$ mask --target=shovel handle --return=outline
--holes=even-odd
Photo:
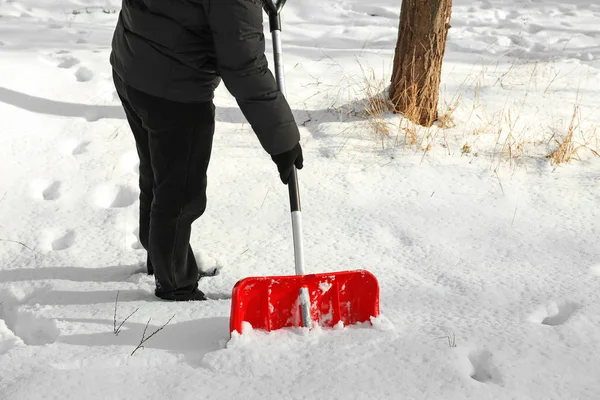
[[[297,172],[296,166],[292,166],[292,171],[288,183],[292,221],[293,237],[296,275],[305,275],[304,261],[303,238],[301,208]],[[273,49],[276,79],[278,88],[285,98],[287,97],[282,58],[281,29],[281,24],[280,13],[286,0],[265,0],[265,10],[269,16],[270,26],[273,42]],[[303,326],[308,328],[312,328],[312,318],[310,308],[310,297],[307,287],[301,287],[299,295],[299,300],[301,309]]]
[[[287,97],[282,57],[281,38],[281,34],[280,30],[276,29],[272,31],[275,72],[278,88],[285,97]],[[297,171],[296,167],[293,166],[288,185],[289,189],[291,212],[301,211],[301,207],[298,182]],[[303,270],[301,274],[304,274]]]
[[[296,275],[305,275],[303,251],[301,207],[300,197],[297,173],[297,169],[293,165],[291,174],[288,183],[290,202],[290,207],[292,215],[292,220],[295,258]],[[274,60],[275,62],[275,72],[278,88],[286,97],[286,88],[283,68],[281,42],[280,31],[276,29],[272,31]]]
[[[281,24],[280,13],[282,9],[286,2],[286,0],[264,0],[264,8],[269,16],[270,28],[271,32],[277,30],[281,31]]]
[[[274,14],[279,15],[282,9],[286,2],[286,0],[264,0],[264,8],[265,10],[269,15]]]

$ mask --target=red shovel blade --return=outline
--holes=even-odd
[[[347,325],[368,321],[379,314],[379,285],[374,275],[365,270],[293,276],[250,277],[240,280],[233,289],[230,322],[230,332],[242,333],[242,323],[247,322],[255,329],[271,331],[286,327],[302,327],[302,316],[299,298],[300,287],[307,287],[310,295],[312,320],[314,324],[324,327],[332,327],[340,321]]]

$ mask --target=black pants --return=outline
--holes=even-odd
[[[197,290],[199,270],[189,241],[192,223],[204,213],[206,205],[207,170],[210,158],[215,124],[215,109],[212,102],[196,103],[178,103],[146,94],[127,85],[113,72],[114,82],[136,142],[136,146],[140,162],[139,169],[140,202],[139,229],[140,244],[148,251],[147,272],[155,275],[157,297],[172,299],[185,298]]]

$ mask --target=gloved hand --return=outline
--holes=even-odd
[[[280,176],[282,182],[287,185],[292,172],[294,165],[298,169],[303,169],[303,159],[302,148],[299,142],[295,147],[288,151],[280,154],[275,155],[271,155],[271,157],[277,166]]]

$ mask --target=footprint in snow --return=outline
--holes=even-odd
[[[137,200],[139,195],[138,191],[126,186],[102,185],[96,188],[94,195],[94,204],[99,207],[108,209],[111,208],[124,208],[133,205]]]
[[[521,13],[517,10],[513,10],[509,12],[504,19],[513,20],[515,20],[521,17]]]
[[[53,343],[58,339],[60,332],[54,320],[40,317],[30,312],[19,311],[19,303],[14,299],[3,302],[0,306],[0,319],[4,320],[6,326],[12,333],[23,341],[27,345],[40,346]]]
[[[578,304],[570,301],[566,301],[559,303],[552,301],[546,306],[541,308],[530,316],[530,321],[544,325],[553,326],[558,326],[566,323],[580,307]]]
[[[473,380],[483,383],[488,383],[501,384],[501,377],[499,372],[492,361],[492,354],[486,350],[476,351],[470,353],[468,357],[473,369],[470,376]]]
[[[83,141],[78,144],[75,147],[72,151],[71,154],[74,155],[79,155],[84,154],[87,150],[87,148],[91,142],[87,141]]]
[[[78,82],[87,82],[93,79],[94,78],[94,74],[92,70],[86,67],[81,66],[75,73],[75,76]]]
[[[492,6],[491,2],[490,2],[486,0],[482,2],[481,9],[485,10],[493,8],[492,7]]]
[[[57,200],[60,196],[60,192],[61,184],[59,181],[55,181],[46,188],[42,193],[43,198],[46,200]]]
[[[34,199],[41,200],[56,200],[60,197],[60,193],[61,183],[58,181],[49,181],[41,179],[39,180],[34,180],[31,184],[31,194]]]
[[[80,141],[76,139],[68,139],[59,145],[59,149],[63,154],[67,155],[71,155],[75,156],[83,154],[87,152],[87,148],[91,142],[89,141]]]
[[[528,27],[528,32],[532,34],[536,34],[544,30],[545,29],[543,26],[535,24],[530,24]]]
[[[71,68],[80,63],[80,60],[74,57],[70,56],[67,56],[60,59],[62,61],[56,66],[59,68],[63,69],[67,69]]]
[[[76,233],[73,231],[69,231],[52,241],[51,246],[52,250],[56,251],[60,251],[65,250],[73,246],[76,238]]]
[[[83,44],[88,43],[87,37],[89,37],[90,33],[90,32],[83,30],[82,30],[77,33],[81,36],[76,40],[77,45],[78,44]]]

